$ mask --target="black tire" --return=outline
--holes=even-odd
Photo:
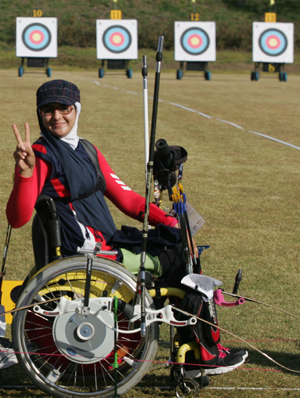
[[[12,328],[13,343],[21,367],[36,386],[51,396],[70,398],[115,397],[114,340],[112,336],[112,315],[107,311],[103,313],[103,306],[99,298],[116,296],[126,302],[132,302],[135,295],[136,281],[132,274],[119,264],[113,261],[96,257],[93,262],[90,302],[91,314],[83,314],[79,311],[82,306],[86,276],[86,257],[76,256],[56,261],[46,266],[27,283],[19,299],[16,307],[22,307],[53,298],[61,299],[44,305],[21,310],[15,313]],[[124,314],[119,311],[118,316],[117,350],[118,354],[117,383],[117,394],[122,395],[135,386],[149,369],[157,351],[158,327],[156,321],[148,327],[144,339],[136,330],[139,326],[139,320],[131,325]],[[88,342],[88,348],[84,348],[85,340],[79,341],[75,331],[83,331],[85,326],[95,324],[95,329],[98,333],[94,333]],[[60,303],[64,303],[68,306],[75,304],[74,309],[61,311]],[[146,291],[146,308],[152,307],[152,299]],[[43,313],[37,312],[40,307]],[[105,324],[104,319],[111,324]]]

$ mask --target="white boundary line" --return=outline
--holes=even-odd
[[[261,133],[250,130],[248,130],[232,122],[225,120],[217,118],[215,119],[215,118],[211,116],[196,110],[177,103],[165,101],[166,100],[160,100],[160,102],[163,102],[170,105],[175,106],[181,109],[185,110],[189,112],[195,113],[205,118],[218,121],[219,122],[228,124],[236,128],[252,134],[254,134],[262,137],[276,142],[290,147],[297,150],[300,150],[300,147],[294,145],[289,143]],[[119,90],[118,89],[117,87],[106,84],[102,84],[105,87],[111,88],[115,90]],[[123,91],[127,92],[133,95],[139,95],[139,94],[133,91],[125,90]],[[97,81],[92,82],[96,84],[101,86],[101,83]],[[153,99],[153,98],[149,96],[148,99]]]
[[[272,387],[274,388],[260,387],[211,387],[207,386],[209,387],[205,387],[205,389],[216,390],[249,390],[268,391],[300,391],[300,388],[280,388]]]
[[[280,388],[272,387],[274,388],[260,387],[212,387],[208,386],[203,390],[241,390],[262,391],[300,391],[300,388]],[[29,389],[37,389],[39,388],[35,385],[2,385],[1,384],[0,389],[6,390],[5,389],[11,390],[16,389],[16,390]],[[154,387],[163,390],[172,389],[172,387],[166,386],[156,386]],[[134,389],[140,389],[145,388],[142,386],[138,386],[138,385],[133,388]]]
[[[294,146],[294,145],[283,141],[264,134],[249,130],[247,131],[250,133],[255,134],[271,140],[273,140],[279,143],[281,143],[287,146],[289,146],[295,149],[300,150],[300,148],[296,146]]]
[[[223,386],[217,387],[213,387],[207,386],[202,390],[234,390],[242,390],[261,391],[274,391],[272,392],[279,391],[300,391],[300,388],[283,388],[277,387],[279,388],[274,387],[270,388],[266,387],[221,387]],[[154,387],[163,390],[172,389],[172,387],[166,386],[156,386]],[[138,386],[138,385],[133,388],[134,389],[140,389],[145,388],[142,386]]]

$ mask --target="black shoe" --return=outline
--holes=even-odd
[[[206,375],[217,375],[229,372],[235,369],[243,364],[248,356],[248,352],[244,349],[228,349],[218,344],[217,347],[219,352],[219,356],[217,358],[200,365],[195,369],[188,370],[184,373],[186,377],[196,378],[201,376],[201,367],[205,369]]]

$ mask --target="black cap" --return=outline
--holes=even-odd
[[[77,86],[70,82],[63,80],[53,80],[43,84],[37,91],[36,96],[37,94],[37,108],[40,108],[45,105],[51,103],[59,103],[67,105],[73,105],[77,102],[80,102],[80,92]]]

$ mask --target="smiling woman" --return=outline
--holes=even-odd
[[[12,126],[18,143],[14,156],[16,163],[16,169],[14,187],[7,206],[7,216],[10,223],[15,229],[27,223],[31,218],[36,201],[40,194],[47,195],[56,202],[57,211],[61,222],[62,236],[62,256],[77,254],[78,248],[87,249],[94,249],[96,242],[101,242],[103,250],[114,250],[113,244],[109,243],[117,230],[105,200],[105,196],[111,200],[117,207],[132,218],[142,220],[146,200],[122,183],[110,167],[99,150],[85,140],[80,139],[78,135],[78,120],[81,108],[80,97],[80,92],[77,86],[67,81],[61,80],[55,80],[44,83],[37,91],[37,114],[42,136],[31,146],[29,124],[25,123],[25,140],[23,141],[16,125]],[[150,222],[154,226],[158,224],[173,226],[177,224],[177,220],[153,205],[150,211]],[[121,251],[118,255],[121,261],[122,256]],[[109,257],[116,258],[115,254]],[[90,147],[88,151],[86,145]]]
[[[42,118],[42,122],[45,128],[55,136],[58,137],[64,137],[70,133],[75,124],[76,120],[77,112],[76,106],[62,105],[58,103],[53,103],[40,108],[39,112]]]

